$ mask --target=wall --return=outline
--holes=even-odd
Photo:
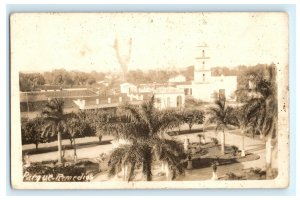
[[[228,100],[234,100],[237,98],[232,98],[237,88],[237,77],[235,76],[220,76],[216,77],[210,77],[210,82],[205,83],[193,82],[192,85],[192,96],[197,99],[208,102],[213,101],[214,101],[214,93],[218,93],[220,89],[225,89],[225,93],[227,101]]]
[[[155,95],[155,99],[159,99],[160,102],[156,101],[155,103],[155,107],[159,109],[173,108],[182,107],[184,106],[185,101],[185,97],[184,93],[158,93],[156,94]],[[182,100],[180,105],[178,107],[177,104],[177,97],[180,96]]]
[[[210,70],[206,70],[196,71],[195,69],[194,74],[194,82],[205,83],[210,82],[211,80],[211,72]],[[203,73],[205,76],[205,81],[203,81]]]
[[[129,83],[125,83],[120,85],[120,89],[121,93],[125,93],[129,94],[127,93],[137,92],[137,86],[134,85]]]

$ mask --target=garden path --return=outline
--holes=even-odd
[[[237,172],[241,172],[241,170],[253,167],[254,168],[258,167],[264,170],[265,166],[265,154],[264,141],[247,137],[245,137],[245,148],[246,152],[254,153],[260,156],[260,158],[256,160],[248,161],[240,163],[235,163],[227,165],[218,166],[218,170],[217,172],[219,177],[225,176],[227,173],[231,172],[235,173]],[[210,180],[212,176],[212,170],[210,166],[206,168],[186,170],[185,175],[177,177],[176,180],[185,181]],[[237,134],[235,129],[235,133],[229,134],[233,131],[227,131],[226,136],[226,145],[234,145],[241,148],[241,144],[242,138],[239,134]],[[168,135],[168,139],[173,138],[181,142],[183,142],[186,136],[190,142],[199,142],[198,133],[194,133],[188,134],[169,137]],[[121,180],[114,177],[113,179],[109,179],[105,173],[99,173],[92,181],[106,181],[111,180],[109,181],[116,180],[114,181]],[[160,171],[159,167],[153,169],[152,174],[153,172],[153,181],[164,181],[166,176],[159,176]],[[214,131],[208,131],[204,133],[207,141],[211,138],[220,138],[220,133],[216,135]]]
[[[249,161],[241,163],[236,163],[228,165],[218,166],[218,177],[224,176],[227,172],[235,172],[252,167],[254,168],[257,167],[264,169],[265,165],[265,156],[264,141],[252,138],[245,137],[245,151],[253,153],[258,155],[261,157],[257,160]],[[97,137],[91,137],[81,138],[77,139],[77,153],[78,159],[94,159],[102,153],[108,153],[114,148],[110,142],[113,138],[110,136],[103,136],[103,144],[99,145]],[[185,176],[180,176],[175,179],[177,180],[205,180],[210,179],[212,175],[212,170],[210,166],[206,168],[186,170]],[[238,134],[238,130],[230,130],[226,132],[226,145],[234,145],[241,148],[242,139],[241,135]],[[57,150],[47,152],[35,154],[30,155],[31,162],[39,162],[49,160],[55,160],[57,157]],[[192,134],[187,134],[170,137],[182,142],[184,141],[185,137],[189,139],[191,143],[192,142],[199,142],[198,133],[190,133]],[[205,135],[207,141],[210,141],[210,138],[218,138],[220,142],[221,133],[215,134],[215,131],[209,130],[201,134]],[[40,144],[39,147],[41,150],[46,149],[56,148],[56,141],[44,144]],[[159,167],[153,170],[154,175],[153,179],[158,181],[159,180],[163,181],[166,178],[163,176],[156,176],[160,171]],[[107,176],[101,172],[95,177],[94,181],[103,181],[108,180]],[[65,157],[71,160],[73,155],[73,149],[65,150]],[[30,150],[33,151],[35,145],[23,145],[23,150],[26,151]],[[63,145],[69,145],[69,140],[63,140]]]

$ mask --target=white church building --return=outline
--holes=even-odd
[[[184,107],[186,98],[190,96],[198,100],[205,102],[213,102],[216,98],[221,96],[226,97],[227,101],[236,101],[235,92],[237,88],[237,76],[212,76],[212,73],[210,63],[210,57],[207,56],[208,47],[205,43],[199,46],[201,52],[201,56],[197,57],[197,61],[194,68],[194,80],[187,82],[185,77],[183,75],[179,75],[175,77],[169,79],[168,83],[165,83],[161,85],[155,84],[142,84],[137,86],[133,84],[129,83],[124,83],[120,84],[120,91],[122,94],[126,94],[130,101],[142,101],[148,99],[144,97],[155,96],[155,107],[159,109],[174,108],[179,108]]]
[[[194,69],[194,79],[191,83],[187,84],[177,84],[176,87],[184,89],[186,95],[190,95],[196,99],[208,102],[214,101],[216,95],[225,95],[227,100],[235,100],[235,96],[234,94],[237,88],[237,76],[223,76],[225,75],[217,76],[211,76],[211,67],[209,62],[210,58],[207,55],[208,46],[205,44],[201,44],[203,45],[198,46],[201,51],[201,56],[197,58],[197,62]]]

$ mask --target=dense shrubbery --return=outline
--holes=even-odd
[[[225,179],[230,180],[243,180],[243,177],[235,174],[236,173],[228,172],[230,173],[226,173],[226,177],[228,177]]]
[[[46,137],[41,135],[45,132],[45,128],[47,127],[47,122],[40,116],[37,117],[32,119],[22,118],[21,121],[21,126],[22,144],[35,144],[37,149],[38,148],[38,144],[42,143],[46,143],[56,141],[57,139],[56,135],[49,134],[48,133]],[[74,141],[75,138],[79,138],[93,136],[95,135],[95,129],[92,128],[88,123],[84,121],[79,118],[69,118],[66,123],[67,128],[62,132],[62,139],[69,139],[71,143],[72,146]]]
[[[36,149],[38,148],[38,144],[50,142],[55,140],[55,138],[53,137],[41,137],[45,123],[42,117],[41,118],[40,116],[33,119],[22,118],[21,121],[21,130],[22,140],[22,144],[32,144],[32,143],[36,145]]]
[[[246,173],[247,180],[248,179],[265,179],[266,177],[266,171],[261,169],[262,168],[250,168],[249,172]]]
[[[105,74],[101,72],[96,72],[94,71],[89,73],[85,72],[73,71],[68,71],[64,69],[55,69],[50,72],[38,73],[21,73],[19,74],[20,80],[19,82],[21,91],[32,91],[41,87],[45,85],[46,84],[73,87],[71,86],[85,85],[83,86],[90,85],[95,84],[95,83],[100,80],[104,80]]]
[[[182,119],[184,123],[188,124],[189,128],[190,132],[194,124],[203,124],[205,118],[204,113],[203,111],[197,110],[187,110],[183,111],[182,115]]]
[[[42,74],[38,73],[20,73],[19,76],[19,81],[20,91],[30,91],[34,90],[36,86],[40,85],[44,85],[45,84],[45,80]]]
[[[262,170],[259,168],[251,168],[249,169],[245,169],[240,173],[238,174],[231,172],[226,173],[226,175],[220,179],[227,180],[262,180],[266,179],[266,171]]]
[[[33,119],[21,118],[22,140],[22,144],[36,144],[36,149],[39,143],[43,143],[55,141],[57,133],[58,128],[61,133],[62,139],[69,139],[72,146],[74,143],[76,138],[80,138],[98,135],[100,143],[103,134],[100,130],[100,128],[103,124],[107,123],[110,118],[111,114],[114,113],[114,110],[108,110],[106,111],[98,110],[96,111],[84,111],[77,113],[69,113],[63,114],[64,118],[56,129],[51,125],[50,121],[45,119],[43,116],[39,116]],[[64,105],[64,101],[62,104]]]
[[[84,121],[83,121],[80,119],[76,119],[72,118],[74,119],[69,119],[66,123],[67,127],[68,127],[66,131],[62,133],[62,139],[67,139],[72,140],[75,138],[81,138],[85,137],[94,136],[95,135],[95,131],[89,124]]]
[[[237,155],[237,154],[239,150],[239,148],[237,146],[233,145],[231,147],[231,152],[234,156]]]

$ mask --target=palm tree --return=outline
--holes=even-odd
[[[277,93],[276,74],[276,70],[275,66],[271,65],[264,68],[263,74],[252,73],[249,79],[252,86],[250,89],[250,97],[246,105],[247,109],[247,115],[248,119],[250,119],[253,131],[255,132],[259,132],[262,138],[264,138],[266,143],[266,168],[267,178],[272,178],[272,168],[271,170],[272,162],[272,139],[277,143],[277,132],[278,110]]]
[[[52,137],[57,134],[58,150],[58,163],[61,164],[62,162],[62,133],[67,131],[66,120],[71,116],[76,115],[73,113],[65,114],[63,111],[64,102],[62,100],[54,98],[47,102],[42,112],[42,116],[43,116],[46,122],[45,128],[43,133],[42,133],[41,137]]]
[[[109,165],[111,166],[109,173],[111,175],[115,175],[122,170],[123,174],[123,179],[129,181],[133,180],[135,170],[141,169],[145,180],[150,181],[152,180],[152,166],[154,161],[164,162],[167,167],[167,175],[170,169],[172,173],[172,179],[176,177],[176,173],[183,174],[183,168],[180,162],[183,154],[183,149],[182,145],[175,141],[164,138],[165,131],[177,126],[176,115],[176,111],[172,110],[167,110],[161,111],[154,108],[154,95],[149,102],[145,102],[139,106],[127,104],[121,106],[115,116],[110,119],[110,122],[101,127],[104,132],[115,135],[117,139],[123,139],[128,142],[120,145],[114,149],[110,157]]]
[[[233,125],[237,126],[241,129],[242,137],[242,141],[241,156],[244,157],[245,155],[245,138],[246,132],[248,132],[253,128],[253,124],[252,115],[253,115],[251,107],[249,104],[244,104],[240,106],[235,108],[233,112],[235,116],[236,123],[231,125]]]
[[[221,100],[217,100],[215,101],[215,105],[209,108],[209,115],[210,115],[207,121],[207,123],[214,124],[216,125],[216,129],[215,127],[216,133],[218,130],[222,130],[221,149],[222,154],[224,155],[225,153],[225,129],[228,128],[228,125],[235,125],[236,123],[236,121],[233,110],[234,111],[233,107],[229,106],[226,105],[226,103],[225,99]]]

